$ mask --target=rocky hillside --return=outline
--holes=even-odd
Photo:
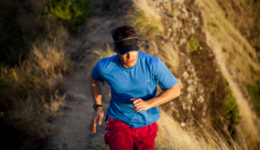
[[[155,1],[155,8],[161,16],[164,31],[151,40],[144,35],[142,35],[143,41],[143,50],[160,58],[167,64],[170,69],[174,70],[173,73],[176,77],[182,89],[182,92],[180,97],[162,106],[163,109],[173,116],[177,120],[178,120],[183,127],[191,131],[198,126],[203,125],[201,126],[207,125],[204,123],[209,123],[217,128],[218,114],[223,116],[225,109],[226,100],[225,83],[219,71],[217,63],[213,52],[206,42],[205,30],[203,26],[203,19],[198,5],[193,1],[178,2],[178,1],[170,2],[172,1]],[[172,51],[178,55],[175,58],[167,59],[169,55],[166,53],[173,53],[167,51]],[[178,59],[180,63],[172,65],[171,64],[174,59]]]

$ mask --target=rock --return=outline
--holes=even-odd
[[[190,76],[189,75],[185,70],[183,74],[184,79],[186,79]]]
[[[182,122],[181,125],[181,127],[185,127],[186,125],[186,123]]]

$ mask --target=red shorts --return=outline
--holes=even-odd
[[[152,150],[154,149],[155,141],[156,135],[157,137],[158,126],[156,122],[146,126],[138,128],[131,127],[129,126],[125,123],[107,116],[106,121],[106,128],[104,137],[106,144],[108,144],[111,150]]]

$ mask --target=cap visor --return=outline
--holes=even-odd
[[[127,46],[126,46],[118,48],[119,49],[119,53],[122,55],[123,55],[131,51],[139,51],[139,47],[136,45],[129,45]]]

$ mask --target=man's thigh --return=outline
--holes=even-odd
[[[109,117],[108,115],[105,120],[106,126],[105,136],[104,137],[106,144],[108,144],[111,150],[133,150],[134,141],[132,136],[131,133],[131,127],[122,122]]]
[[[158,126],[156,122],[154,122],[154,123],[144,127],[138,128],[136,132],[139,133],[136,135],[138,135],[134,140],[134,150],[153,150],[155,145],[155,141],[157,134],[158,130]]]
[[[147,126],[138,128],[133,128],[122,122],[114,119],[107,116],[106,119],[106,129],[104,139],[105,137],[105,141],[109,146],[111,150],[117,150],[121,149],[126,150],[131,150],[135,149],[142,150],[150,150],[154,149],[155,141],[156,135],[157,137],[158,126],[156,122]]]
[[[109,146],[111,150],[133,150],[133,149],[134,144],[133,137],[126,133],[120,132],[109,132],[105,134],[105,141]]]

